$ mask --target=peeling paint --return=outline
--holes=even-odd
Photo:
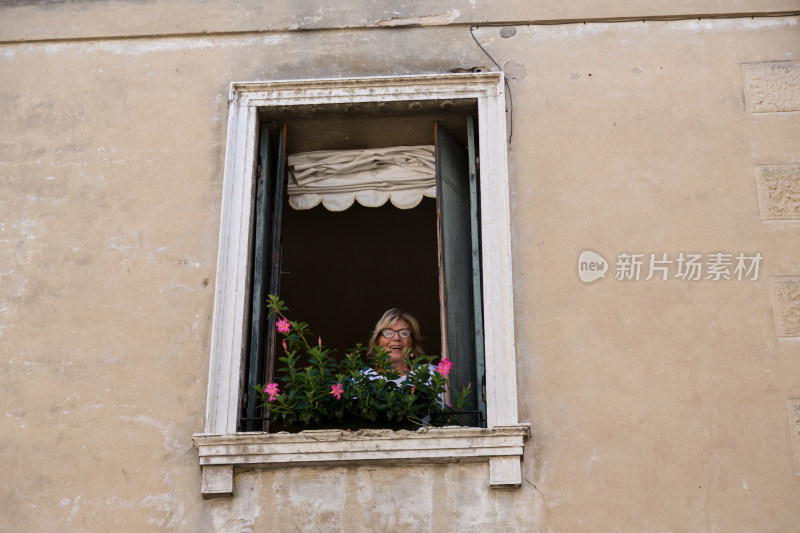
[[[655,29],[682,34],[705,34],[746,29],[752,30],[775,29],[785,27],[795,27],[799,24],[797,17],[775,17],[751,18],[747,18],[686,20],[662,21],[634,21],[622,23],[609,23],[573,24],[519,27],[518,31],[534,41],[545,41],[549,42],[556,38],[571,39],[586,39],[606,34],[619,34],[621,43],[631,42],[634,36],[652,33]],[[493,28],[485,27],[479,29],[476,33],[494,30]]]
[[[122,234],[110,238],[108,242],[108,249],[119,251],[123,251],[139,247],[142,243],[142,232],[129,231]]]
[[[254,533],[257,521],[262,512],[262,506],[260,496],[263,492],[261,476],[243,476],[237,495],[231,505],[221,505],[225,500],[212,501],[212,519],[215,531],[223,531],[233,533]]]
[[[460,16],[460,12],[456,9],[451,12],[448,12],[431,15],[418,16],[399,18],[393,18],[381,20],[371,26],[381,27],[402,26],[437,26],[450,24]]]
[[[244,47],[277,45],[289,37],[285,35],[262,35],[247,37],[238,36],[226,37],[192,37],[170,38],[155,38],[144,40],[123,40],[119,41],[113,40],[25,44],[5,46],[0,49],[0,56],[10,57],[43,51],[48,54],[87,54],[87,44],[91,46],[90,51],[123,55],[143,55],[158,52],[167,52],[211,49],[221,47]]]
[[[134,416],[130,416],[119,414],[116,418],[120,420],[151,426],[157,428],[162,434],[164,438],[164,448],[171,452],[179,451],[185,449],[186,445],[177,439],[177,426],[175,422],[170,422],[166,424],[152,418],[141,415]]]

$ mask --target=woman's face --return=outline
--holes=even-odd
[[[399,363],[407,356],[407,352],[412,346],[412,334],[405,338],[403,338],[395,331],[405,329],[411,329],[410,325],[403,318],[399,318],[389,329],[395,330],[393,336],[388,338],[380,334],[378,340],[378,345],[388,351],[393,363]]]

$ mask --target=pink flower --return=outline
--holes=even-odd
[[[412,391],[411,389],[412,395],[415,391],[416,387],[414,386],[412,386]]]
[[[290,323],[286,318],[282,318],[282,319],[276,322],[277,328],[278,328],[278,332],[283,333],[288,333],[290,329]]]
[[[338,400],[340,400],[343,393],[343,388],[341,383],[337,383],[336,385],[331,385],[332,390],[330,394],[332,394]]]
[[[283,340],[282,343],[284,350],[288,352],[288,350],[287,345],[285,340]]]
[[[279,388],[277,383],[269,383],[264,387],[264,392],[269,395],[269,402],[273,401],[277,399],[280,393]]]
[[[318,344],[321,348],[322,345],[321,338],[321,336],[318,336]]]
[[[436,370],[438,372],[442,375],[448,375],[454,364],[447,358],[443,358],[439,364],[437,365]]]

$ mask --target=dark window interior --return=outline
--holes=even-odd
[[[366,208],[357,203],[343,212],[330,212],[320,205],[310,210],[298,211],[284,205],[281,295],[290,308],[291,315],[309,323],[316,333],[322,336],[324,344],[342,351],[359,343],[366,344],[378,319],[387,308],[400,307],[415,315],[419,321],[425,341],[423,345],[429,354],[441,353],[439,309],[435,199],[425,198],[417,208],[401,210],[388,203],[378,208]]]
[[[280,295],[290,309],[289,316],[306,322],[321,336],[325,345],[343,351],[359,343],[366,344],[378,319],[390,307],[400,307],[417,316],[425,339],[423,345],[429,354],[440,355],[441,347],[436,224],[436,200],[425,198],[416,208],[404,210],[393,207],[390,202],[379,208],[366,208],[357,203],[343,212],[329,212],[321,205],[309,210],[296,211],[284,200],[282,228],[282,270]],[[466,116],[476,114],[475,100],[421,102],[373,103],[321,106],[290,106],[274,109],[261,117],[269,123],[277,138],[278,127],[287,124],[287,154],[310,151],[434,144],[434,122],[438,122],[466,145]]]

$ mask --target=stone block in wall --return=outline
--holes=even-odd
[[[800,110],[800,62],[773,62],[771,63],[764,63],[742,64],[742,71],[746,108],[749,113],[787,112]]]
[[[756,179],[760,212],[762,220],[800,220],[800,164],[795,165],[780,165],[758,166],[756,172]]]
[[[795,463],[800,473],[800,399],[789,399],[787,402],[787,406],[793,454]]]
[[[202,494],[204,498],[209,498],[229,496],[233,496],[233,465],[204,465],[202,468]]]
[[[792,277],[770,277],[776,329],[778,336],[800,336],[800,276]]]

